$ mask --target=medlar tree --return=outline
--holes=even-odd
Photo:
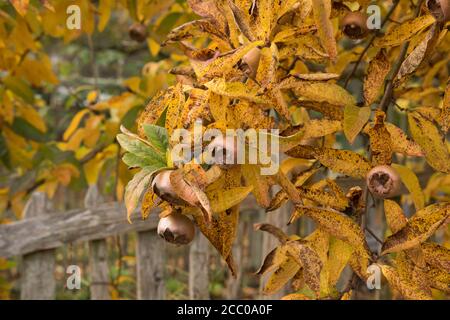
[[[251,192],[260,206],[271,212],[291,201],[295,208],[288,223],[304,217],[314,220],[317,229],[308,236],[288,235],[277,227],[267,224],[257,224],[254,229],[269,232],[279,240],[279,246],[267,255],[257,274],[273,272],[265,286],[265,293],[274,293],[292,280],[293,293],[285,299],[349,299],[359,280],[366,282],[368,267],[373,264],[380,269],[397,296],[409,299],[431,299],[435,288],[448,294],[450,281],[448,229],[444,229],[450,214],[449,192],[440,188],[450,172],[450,157],[446,135],[450,126],[450,89],[447,70],[450,44],[448,35],[449,5],[448,0],[412,1],[376,1],[381,13],[381,30],[373,30],[368,27],[366,10],[372,1],[290,0],[271,1],[263,0],[188,0],[189,5],[200,18],[182,25],[171,31],[163,45],[177,46],[189,60],[190,64],[180,64],[170,71],[177,76],[178,83],[155,96],[138,119],[138,134],[123,129],[117,140],[126,151],[123,160],[130,168],[141,168],[127,187],[125,198],[129,215],[136,207],[142,195],[142,215],[146,218],[156,205],[161,209],[158,233],[170,243],[185,244],[193,239],[195,225],[219,252],[233,274],[236,269],[231,250],[239,220],[239,205]],[[276,139],[285,158],[276,174],[265,176],[259,171],[265,164],[204,164],[194,160],[175,164],[170,155],[176,144],[169,138],[179,128],[193,131],[198,118],[204,130],[214,128],[225,133],[226,129],[279,129],[280,135],[266,134],[267,139]],[[368,247],[367,237],[376,237],[367,225],[371,202],[384,211],[388,233],[379,248]],[[217,152],[235,156],[235,145],[222,139],[212,143]],[[347,285],[339,289],[337,284],[347,264],[354,273]],[[423,191],[416,173],[428,173],[428,184]],[[445,244],[428,241],[438,229]],[[413,203],[416,212],[408,219],[403,210]],[[340,183],[342,177],[350,177],[353,185],[344,188]],[[275,184],[282,189],[272,197],[270,191]]]

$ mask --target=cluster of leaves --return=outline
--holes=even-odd
[[[31,192],[37,189],[46,192],[51,199],[60,187],[81,190],[104,179],[107,192],[122,200],[124,188],[132,175],[118,159],[119,147],[115,139],[121,124],[132,129],[137,115],[144,107],[146,100],[175,80],[167,72],[173,61],[177,61],[177,54],[169,48],[162,50],[159,43],[173,27],[193,18],[185,3],[173,1],[128,0],[102,0],[98,1],[80,0],[51,0],[39,1],[15,0],[1,2],[0,10],[0,213],[10,208],[20,219],[24,203]],[[117,80],[119,90],[113,90],[98,79],[99,57],[107,49],[97,48],[96,38],[111,37],[116,25],[128,27],[134,23],[144,26],[146,42],[141,45],[131,40],[126,31],[119,37],[120,41],[113,46],[104,41],[98,44],[128,53],[144,50],[149,58],[150,62],[141,61],[142,73],[124,80]],[[93,65],[91,82],[87,84],[81,80],[82,76],[69,74],[77,69],[70,65],[68,71],[56,52],[49,52],[59,46],[61,56],[74,45],[88,47],[92,57],[88,63]],[[80,8],[81,29],[69,29],[66,21],[75,19],[73,11],[67,11],[71,5]],[[81,56],[85,52],[79,52],[75,54]]]
[[[164,45],[178,47],[187,59],[170,70],[179,82],[157,95],[138,118],[138,135],[126,132],[118,139],[127,151],[124,161],[132,167],[143,168],[128,185],[126,200],[129,213],[136,208],[139,198],[144,194],[142,209],[145,218],[156,204],[162,208],[162,217],[177,211],[190,216],[227,263],[231,271],[235,270],[231,249],[239,219],[239,204],[251,191],[260,206],[270,211],[282,207],[289,199],[295,206],[290,223],[303,216],[314,220],[318,228],[307,237],[289,236],[274,226],[263,224],[256,228],[274,234],[281,244],[266,257],[258,275],[273,271],[265,287],[267,293],[276,292],[291,280],[295,293],[285,299],[328,298],[350,298],[352,285],[339,291],[337,285],[345,267],[350,266],[355,276],[365,281],[368,277],[367,268],[374,263],[379,266],[394,292],[407,299],[431,299],[433,288],[449,293],[450,278],[447,222],[450,216],[448,185],[450,159],[448,142],[445,138],[450,122],[450,87],[447,83],[450,45],[446,21],[420,1],[377,1],[386,19],[383,30],[373,31],[367,42],[347,39],[338,24],[350,11],[365,11],[370,1],[294,0],[271,1],[265,0],[188,0],[189,5],[200,18],[177,27],[169,33]],[[221,166],[196,164],[174,165],[168,156],[162,164],[158,155],[169,155],[173,145],[160,137],[170,135],[178,128],[193,130],[195,121],[200,118],[204,129],[280,129],[280,149],[286,156],[277,174],[270,176],[260,175],[262,164]],[[401,197],[402,204],[413,203],[417,212],[408,220],[397,202],[385,199],[384,212],[391,235],[384,240],[379,253],[367,245],[366,232],[368,188],[362,189],[355,184],[347,191],[340,186],[338,176],[349,176],[355,181],[366,178],[369,171],[379,166],[391,166],[409,192]],[[163,168],[173,169],[169,181],[175,191],[185,202],[159,201],[150,185],[153,178]],[[446,246],[426,241],[440,228],[446,232]],[[434,171],[426,188],[422,190],[416,173]],[[281,191],[271,198],[270,191],[273,185],[281,186]],[[400,120],[406,117],[408,125]]]

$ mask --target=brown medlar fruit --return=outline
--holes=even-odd
[[[367,24],[367,20],[368,18],[366,14],[356,11],[354,12],[350,12],[344,16],[341,22],[341,27],[344,34],[348,37],[352,39],[360,39],[364,38],[368,35],[369,31]]]
[[[439,21],[441,22],[445,22],[450,20],[450,0],[427,0],[426,5],[431,14]]]
[[[185,245],[189,243],[194,239],[195,235],[195,227],[193,222],[189,218],[178,211],[176,211],[171,214],[165,217],[161,218],[158,224],[157,231],[158,235],[168,242],[173,244],[180,245]]]
[[[248,66],[249,72],[249,77],[251,78],[255,78],[257,73],[258,68],[261,54],[261,49],[260,49],[256,47],[252,49],[242,57],[242,62]]]
[[[366,177],[366,181],[369,191],[375,196],[379,198],[389,198],[398,195],[400,190],[401,182],[399,177],[397,173],[391,166],[385,165],[381,165],[373,168],[369,171]]]
[[[156,175],[152,182],[152,188],[154,193],[162,199],[172,204],[179,205],[197,205],[198,199],[191,187],[183,178],[183,173],[179,170],[165,170],[161,172]]]
[[[138,42],[143,42],[146,40],[147,36],[147,28],[144,24],[140,23],[133,23],[129,28],[129,34],[130,38]]]

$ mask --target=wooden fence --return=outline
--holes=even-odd
[[[87,241],[89,245],[89,261],[90,295],[91,299],[110,299],[109,285],[110,285],[107,244],[104,238],[136,232],[136,283],[138,299],[162,299],[166,298],[164,281],[165,267],[166,243],[156,233],[158,214],[154,213],[146,220],[141,220],[139,211],[132,215],[133,224],[128,224],[123,204],[115,202],[103,203],[96,186],[91,186],[85,195],[84,208],[65,212],[54,212],[44,193],[34,192],[25,206],[23,220],[0,226],[0,257],[20,256],[20,299],[55,299],[56,283],[54,273],[56,264],[55,250],[60,247]],[[208,277],[210,244],[204,236],[198,235],[189,248],[189,298],[194,299],[209,299],[208,289],[209,281]],[[241,213],[258,210],[254,200],[250,199],[241,205]],[[236,292],[243,273],[238,273],[238,279],[229,280],[227,284],[232,288],[231,292]],[[242,254],[238,243],[235,248],[238,262],[240,262]],[[268,252],[271,248],[261,249],[257,250]],[[233,293],[227,298],[236,298]]]

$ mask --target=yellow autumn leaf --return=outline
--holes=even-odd
[[[331,237],[329,246],[328,261],[329,277],[328,282],[330,286],[335,286],[340,278],[341,274],[348,262],[354,250],[352,246],[345,242],[335,237]]]
[[[333,25],[330,19],[331,12],[332,6],[331,0],[313,0],[312,3],[314,20],[318,29],[319,36],[323,47],[325,48],[329,56],[330,60],[334,62],[337,56],[337,48],[336,41],[334,37],[334,30]]]
[[[349,150],[340,150],[328,148],[322,148],[314,151],[315,156],[323,165],[327,167],[331,170],[340,173],[354,177],[361,178],[365,178],[366,175],[371,168],[371,166],[367,160],[362,156]]]
[[[280,89],[293,89],[301,98],[317,102],[326,102],[337,106],[356,105],[356,100],[347,90],[336,84],[325,82],[315,82],[300,80],[294,77],[289,77],[279,83],[277,87]]]
[[[263,96],[259,96],[257,87],[253,87],[241,82],[228,82],[221,78],[216,78],[204,84],[208,88],[213,92],[219,95],[222,95],[231,98],[248,100],[256,103],[263,104],[269,104],[270,102]]]
[[[396,233],[406,226],[408,220],[404,214],[402,209],[398,203],[392,200],[386,199],[384,201],[384,211],[386,219],[387,224],[390,229],[392,233]]]
[[[433,265],[434,267],[450,273],[450,250],[444,246],[435,243],[429,242],[424,242],[421,246],[424,257],[427,263]]]
[[[263,291],[266,294],[272,294],[278,291],[285,285],[286,285],[289,280],[292,279],[301,267],[298,264],[294,259],[290,257],[286,257],[284,261],[280,264],[273,274],[270,276],[265,285]]]
[[[399,175],[402,181],[411,194],[416,210],[422,209],[425,205],[425,201],[424,194],[421,187],[418,179],[414,172],[408,167],[397,164],[392,164],[392,166],[396,171]]]
[[[367,106],[369,106],[375,101],[378,96],[380,91],[384,84],[384,81],[390,70],[390,63],[387,56],[385,51],[382,48],[378,53],[370,62],[368,67],[364,81],[364,98]]]
[[[419,144],[425,155],[427,162],[435,169],[442,172],[450,173],[450,156],[442,135],[432,121],[427,118],[418,112],[412,112],[408,114],[408,121],[413,140]]]
[[[291,217],[289,221],[291,223],[297,219],[297,217],[304,215],[312,219],[321,226],[322,229],[337,238],[348,243],[362,254],[367,256],[369,251],[365,239],[365,237],[360,227],[350,218],[344,214],[336,211],[312,207],[308,207],[296,206],[296,210]]]
[[[11,0],[12,5],[13,5],[16,10],[21,16],[25,16],[28,10],[29,2],[29,0]]]
[[[247,187],[239,187],[233,188],[226,190],[215,190],[211,192],[207,192],[207,196],[210,202],[211,210],[216,213],[223,212],[232,207],[242,202],[248,195],[253,189],[253,186],[249,186]]]
[[[198,78],[209,78],[220,77],[226,74],[240,61],[242,57],[252,49],[258,46],[262,46],[264,41],[255,41],[239,48],[234,51],[229,52],[217,58],[210,63],[205,67],[201,69],[198,73]]]
[[[401,129],[394,125],[390,123],[386,122],[385,125],[391,137],[392,151],[404,154],[410,156],[415,156],[419,157],[424,155],[419,145],[409,138]]]
[[[100,0],[98,8],[99,18],[97,27],[99,32],[102,32],[105,28],[110,18],[113,5],[114,5],[114,0]]]
[[[415,213],[409,220],[406,226],[386,239],[382,247],[382,255],[390,253],[397,252],[412,248],[427,240],[450,216],[450,203],[446,202],[442,202],[431,205],[424,208]]]
[[[294,294],[289,294],[281,298],[281,300],[311,300],[311,298],[303,294],[297,293],[292,293]]]
[[[395,26],[391,29],[382,37],[378,38],[374,41],[374,45],[378,47],[387,47],[402,45],[405,41],[409,41],[413,36],[421,31],[435,22],[435,18],[430,14],[428,14],[405,22],[399,25]]]
[[[256,165],[247,164],[243,164],[242,167],[242,174],[248,186],[252,187],[252,192],[255,197],[258,204],[265,208],[269,206],[270,202],[269,193],[270,187],[269,183],[265,177],[261,175],[260,170],[262,169]]]
[[[358,107],[352,104],[350,104],[345,106],[344,113],[343,127],[345,135],[348,140],[352,145],[357,136],[369,119],[371,114],[371,110],[370,107]]]
[[[384,276],[385,276],[389,283],[391,287],[399,291],[402,296],[407,299],[420,300],[428,300],[431,298],[421,292],[417,290],[414,286],[412,286],[410,282],[406,281],[400,277],[397,271],[393,267],[383,264],[378,264],[380,267]]]

